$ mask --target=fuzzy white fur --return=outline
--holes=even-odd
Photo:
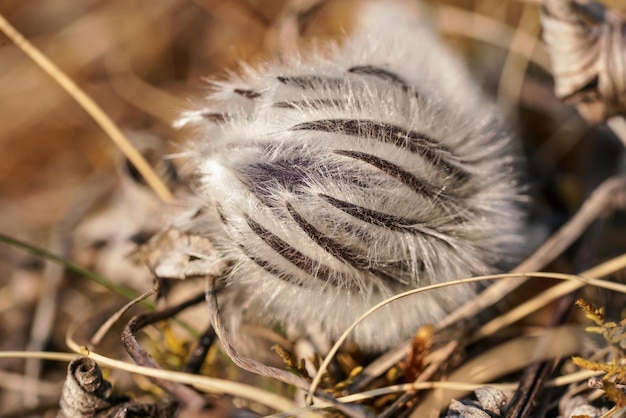
[[[425,285],[493,272],[497,265],[507,264],[519,243],[521,218],[518,206],[520,200],[509,136],[458,60],[439,41],[431,28],[384,2],[365,11],[361,28],[338,46],[324,48],[255,68],[244,68],[241,75],[216,84],[215,90],[206,100],[206,107],[187,112],[177,124],[197,127],[190,148],[190,165],[200,180],[197,195],[206,210],[192,222],[191,231],[208,236],[235,265],[227,278],[229,286],[244,299],[249,313],[302,330],[310,323],[318,324],[333,340],[368,308],[394,294]],[[459,286],[402,299],[379,311],[356,329],[352,339],[365,350],[382,350],[411,336],[420,325],[438,320],[476,294],[472,286]],[[341,209],[338,201],[416,223],[395,229],[362,220]],[[399,133],[372,128],[367,122],[433,138],[435,157],[426,157],[423,144],[411,153],[407,143],[393,143]],[[329,120],[360,121],[359,136],[338,129],[299,129],[308,123]],[[366,154],[385,161],[430,187],[430,194],[371,162],[357,156]],[[363,67],[391,72],[400,82],[391,81],[384,73],[371,74],[350,70]],[[448,163],[467,174],[464,181],[445,168]],[[316,232],[325,238],[311,238]]]

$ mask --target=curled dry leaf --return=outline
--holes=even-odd
[[[476,406],[471,405],[467,405],[463,403],[456,400],[452,400],[446,418],[492,418],[489,414],[480,408]]]
[[[478,401],[466,399],[461,401],[451,400],[449,408],[445,416],[449,418],[461,417],[466,418],[488,418],[501,417],[504,411],[503,409],[507,401],[507,396],[500,390],[496,388],[488,386],[478,387],[474,392]]]
[[[563,403],[562,401],[559,408],[561,412],[560,416],[571,418],[579,416],[599,417],[608,412],[608,408],[599,408],[592,405],[590,400],[585,396],[576,396]]]
[[[67,418],[96,417],[101,418],[112,417],[119,418],[135,416],[170,417],[174,412],[176,406],[170,403],[154,404],[140,404],[132,402],[128,397],[114,395],[112,385],[102,377],[102,373],[96,362],[91,358],[80,357],[69,364],[60,402],[60,410],[56,418]]]
[[[197,235],[187,234],[175,229],[170,229],[152,238],[150,242],[143,246],[138,254],[155,273],[159,277],[164,278],[183,279],[196,276],[219,276],[223,274],[227,266],[225,259],[215,248],[209,239]]]
[[[500,414],[503,412],[503,408],[507,402],[507,396],[500,390],[496,388],[488,386],[484,386],[477,388],[474,392],[479,402],[483,409],[494,414]]]
[[[569,0],[546,0],[542,9],[541,20],[545,42],[552,61],[556,95],[567,103],[575,104],[583,117],[592,123],[600,123],[613,116],[626,114],[626,33],[624,29],[626,22],[623,16],[594,2],[581,5]]]

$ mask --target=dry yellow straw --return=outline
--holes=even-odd
[[[168,202],[173,199],[172,194],[143,157],[131,144],[115,124],[97,104],[51,61],[22,35],[0,14],[0,30],[40,67],[58,83],[68,94],[74,98],[105,132],[137,169],[148,184],[162,200]]]

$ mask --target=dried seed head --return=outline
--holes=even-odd
[[[235,265],[228,278],[231,287],[243,293],[252,311],[297,327],[316,322],[334,339],[368,308],[396,293],[434,283],[489,273],[507,261],[520,239],[519,189],[514,172],[510,138],[461,65],[423,23],[411,22],[404,14],[384,5],[366,13],[362,29],[335,47],[265,65],[262,69],[245,68],[242,75],[216,84],[216,91],[207,98],[207,107],[186,113],[177,124],[196,126],[189,164],[200,179],[197,194],[205,209],[194,221],[192,230],[208,236]],[[354,339],[363,349],[383,349],[409,336],[422,324],[436,321],[475,294],[469,284],[403,299],[379,311],[356,329]]]

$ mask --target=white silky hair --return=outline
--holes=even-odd
[[[248,313],[301,330],[314,323],[335,339],[369,307],[395,294],[434,283],[491,273],[514,260],[521,236],[520,189],[515,171],[516,159],[509,135],[459,60],[440,42],[432,28],[387,2],[371,3],[361,17],[359,29],[339,44],[321,48],[254,68],[244,67],[239,75],[218,83],[200,107],[185,113],[176,124],[194,126],[187,162],[197,177],[196,200],[202,201],[202,209],[190,224],[190,231],[209,237],[233,266],[227,277],[228,286],[245,301]],[[351,338],[364,350],[383,350],[408,338],[423,324],[435,322],[475,295],[475,287],[466,284],[415,295],[386,306],[357,327]]]

